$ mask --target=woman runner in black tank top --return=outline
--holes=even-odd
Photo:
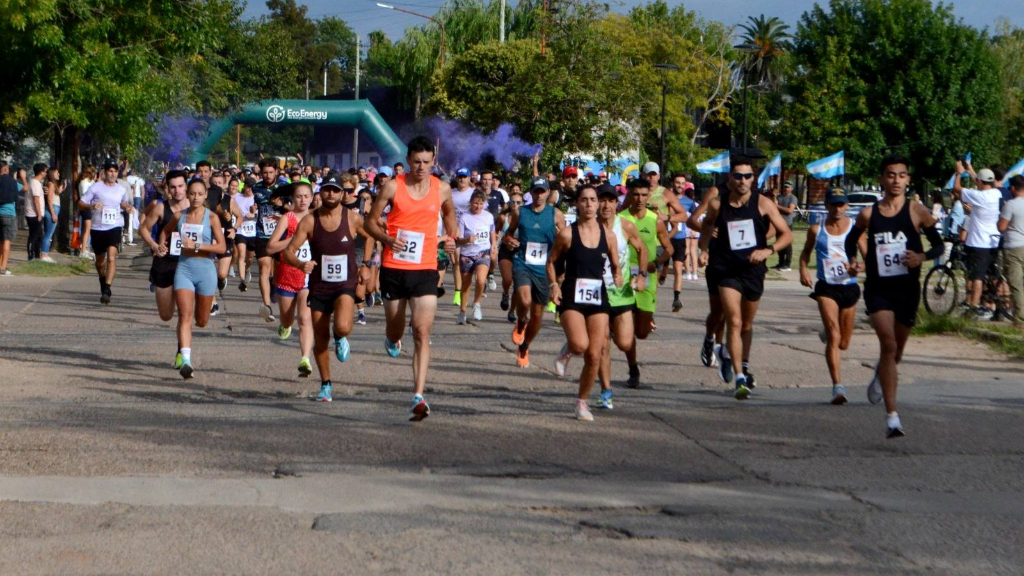
[[[709,267],[722,272],[735,272],[753,269],[768,271],[764,262],[754,265],[749,262],[752,251],[767,247],[767,232],[766,217],[759,211],[759,201],[761,194],[753,189],[747,202],[739,207],[732,206],[729,201],[732,193],[727,190],[722,198],[719,211],[715,221],[717,233],[709,245]]]
[[[325,230],[321,223],[319,210],[313,212],[314,224],[312,236],[309,240],[311,257],[317,264],[309,279],[309,291],[312,296],[332,296],[341,293],[350,293],[354,296],[358,278],[358,262],[356,256],[356,235],[352,233],[349,226],[348,209],[343,207],[339,228],[333,231]]]
[[[563,258],[565,265],[564,279],[561,285],[562,300],[559,308],[560,314],[566,310],[577,310],[585,316],[597,313],[609,313],[609,308],[605,282],[606,262],[608,247],[604,225],[600,229],[600,238],[596,248],[589,248],[583,244],[576,222],[571,226],[572,242]],[[610,275],[610,266],[607,273]]]

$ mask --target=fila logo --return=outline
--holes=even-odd
[[[891,232],[887,231],[885,232],[881,232],[874,235],[875,244],[891,244],[906,243],[907,239],[903,231],[899,231],[897,235],[893,236]]]

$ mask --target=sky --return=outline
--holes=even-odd
[[[364,38],[371,30],[382,29],[390,39],[395,40],[401,37],[406,27],[418,25],[426,21],[418,17],[376,7],[377,0],[296,0],[309,8],[308,14],[312,17],[331,15],[341,17]],[[795,29],[800,16],[816,3],[811,0],[691,0],[684,2],[676,0],[666,0],[671,7],[682,4],[706,19],[717,20],[733,25],[741,23],[750,15],[764,14],[781,18]],[[987,27],[992,29],[999,17],[1007,17],[1016,27],[1024,27],[1024,11],[1021,0],[960,0],[954,3],[954,12],[967,23],[978,28]],[[386,2],[418,12],[432,15],[446,0],[407,0],[403,2]],[[626,12],[633,6],[643,3],[647,0],[607,0],[616,12]],[[245,16],[258,16],[267,13],[264,0],[249,0]],[[822,0],[821,4],[827,4],[827,0]],[[511,4],[517,0],[508,0]]]

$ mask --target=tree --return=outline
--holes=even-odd
[[[1000,123],[1004,137],[1001,147],[1002,151],[1001,162],[1008,166],[1024,157],[1024,140],[1020,136],[1024,131],[1024,29],[1012,28],[1008,21],[1004,20],[997,24],[997,35],[993,43],[993,49],[1001,79],[1001,92],[1003,99]]]
[[[803,162],[845,148],[847,173],[867,177],[874,177],[878,161],[887,153],[898,152],[910,156],[918,190],[947,179],[955,158],[971,150],[982,163],[997,156],[1001,97],[997,65],[986,34],[956,21],[948,5],[933,5],[929,0],[831,0],[828,10],[817,6],[802,16],[793,53],[798,71],[787,88],[794,101],[785,108],[784,118],[772,140],[795,152],[794,159]]]
[[[769,18],[762,14],[756,18],[752,16],[748,18],[748,23],[739,26],[743,30],[742,41],[753,48],[747,51],[744,68],[749,82],[757,84],[765,84],[776,88],[780,81],[779,61],[791,47],[790,41],[792,37],[788,31],[790,27],[775,16]]]

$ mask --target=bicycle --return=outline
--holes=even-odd
[[[966,249],[959,240],[954,240],[949,257],[944,263],[934,266],[925,277],[922,289],[922,298],[926,310],[933,315],[944,316],[951,314],[958,306],[967,306],[966,301],[968,274],[966,264]],[[995,258],[983,279],[980,306],[993,310],[992,320],[1013,320],[1012,301],[1002,288],[1008,285],[999,263],[999,258]]]

